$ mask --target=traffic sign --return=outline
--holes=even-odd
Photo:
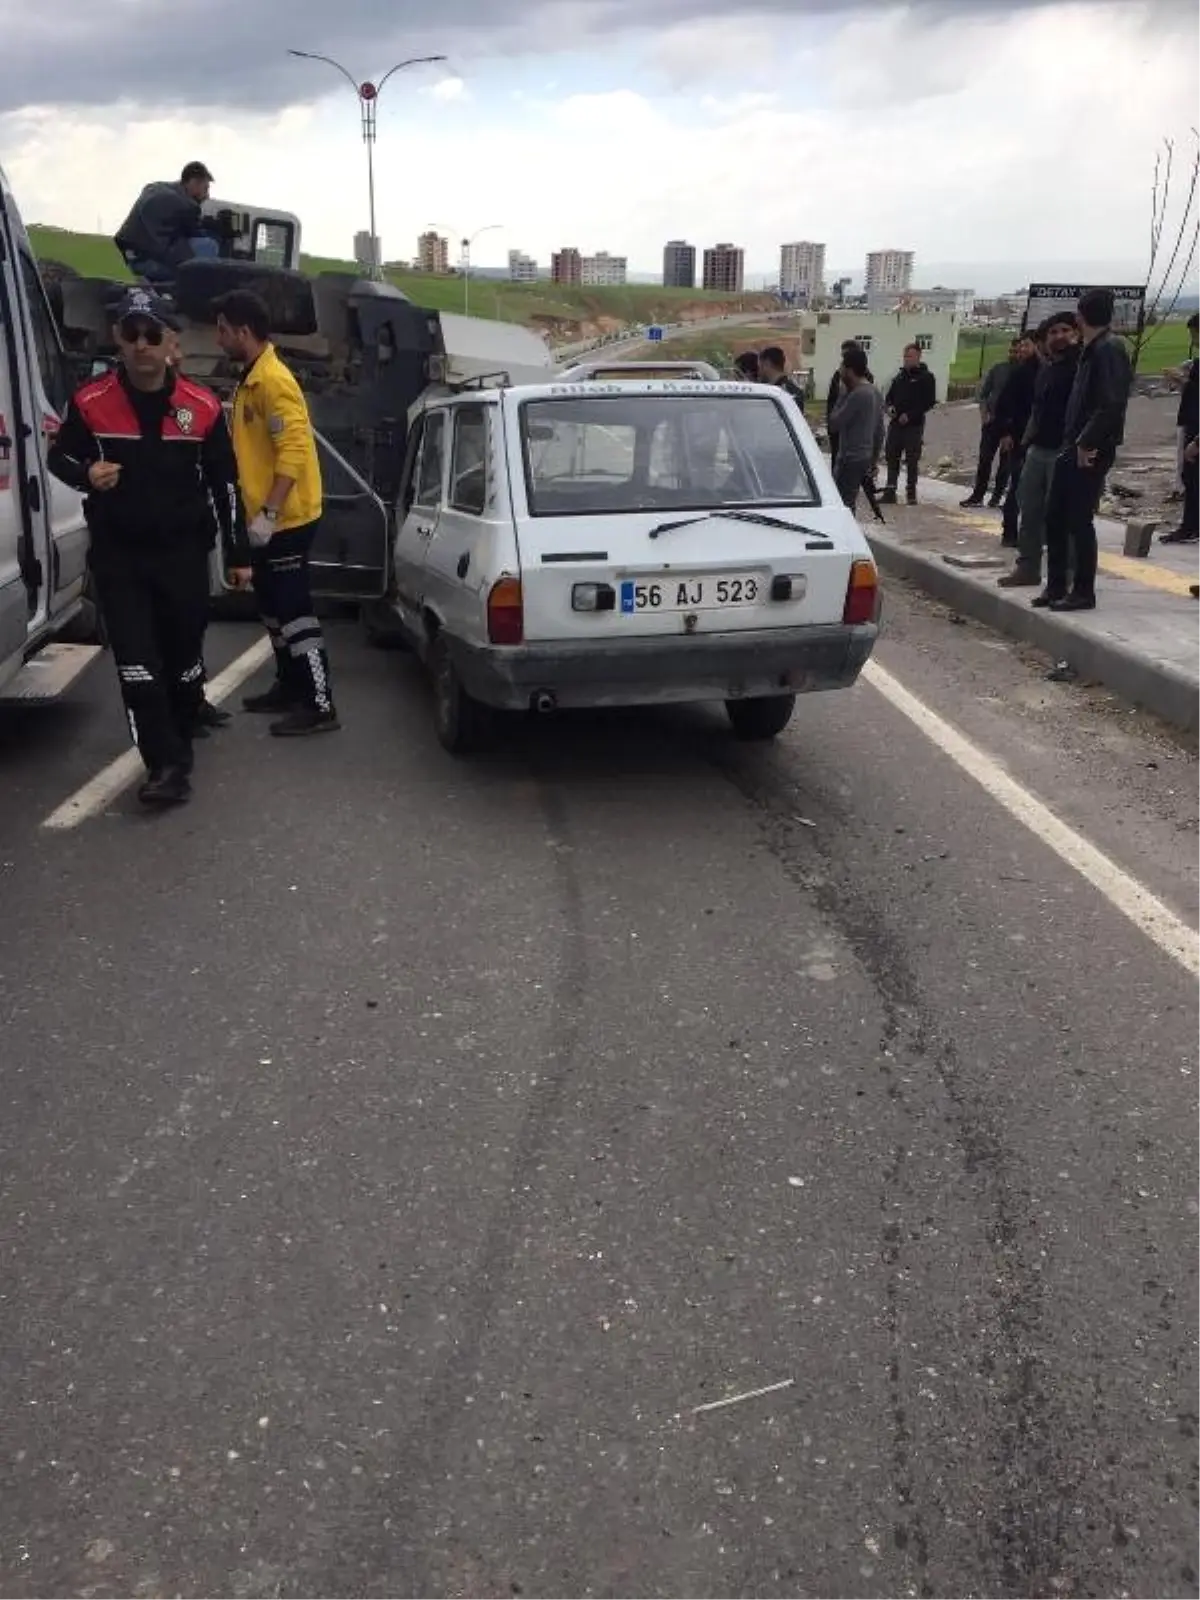
[[[647,328],[647,337],[648,341],[657,343],[662,341],[664,331],[662,326],[656,325],[652,325]]]

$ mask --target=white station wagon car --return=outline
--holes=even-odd
[[[879,607],[876,569],[862,530],[842,502],[799,409],[782,390],[736,382],[636,380],[631,375],[614,383],[565,381],[427,394],[415,410],[397,516],[388,616],[433,672],[438,738],[451,751],[466,751],[480,739],[493,713],[714,700],[724,702],[735,733],[746,739],[770,739],[787,725],[797,694],[852,686],[874,647]]]

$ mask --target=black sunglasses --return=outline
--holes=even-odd
[[[146,323],[133,318],[122,319],[119,329],[123,342],[134,344],[141,338],[150,346],[159,346],[163,341],[164,331],[161,325],[154,323]]]

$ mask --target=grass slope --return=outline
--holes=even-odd
[[[957,357],[951,369],[951,380],[955,382],[974,382],[992,365],[1006,358],[1012,333],[997,329],[965,329],[960,335]],[[1172,321],[1148,330],[1140,352],[1137,367],[1139,375],[1153,377],[1167,367],[1176,367],[1189,357],[1188,333],[1184,321]]]
[[[541,282],[525,284],[474,277],[470,283],[470,310],[477,315],[529,325],[594,323],[606,318],[622,325],[677,319],[686,308],[694,316],[771,305],[768,297],[752,295],[736,296],[650,285],[630,285],[608,288],[575,287]],[[57,261],[89,277],[129,278],[129,272],[111,240],[106,237],[35,225],[28,230],[38,258]],[[417,303],[431,309],[461,312],[464,307],[464,283],[460,277],[426,275],[388,266],[386,276]],[[302,255],[301,266],[308,273],[357,271],[350,261]]]

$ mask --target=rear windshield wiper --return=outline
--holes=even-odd
[[[747,522],[805,535],[819,543],[811,545],[807,548],[834,549],[833,543],[824,532],[763,513],[736,509],[721,509],[695,517],[684,518],[660,524],[650,530],[649,537],[654,540],[660,535],[696,523],[717,518]]]

